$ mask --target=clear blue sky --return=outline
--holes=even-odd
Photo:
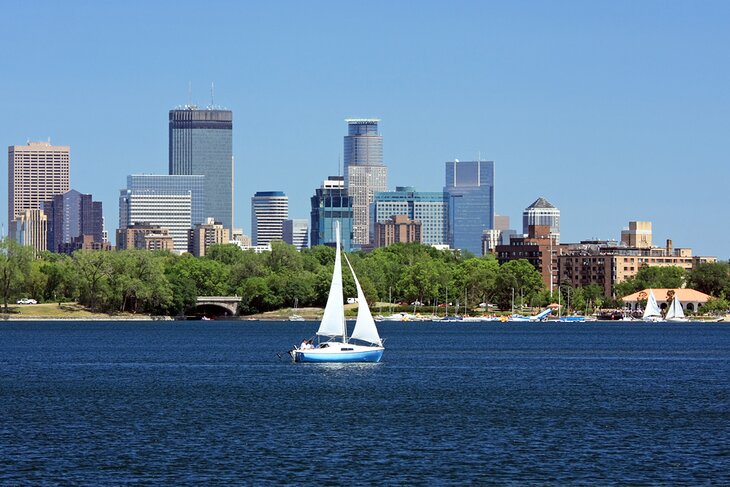
[[[0,50],[2,54],[0,144],[5,146],[46,139],[71,147],[72,187],[103,201],[107,227],[112,236],[118,220],[118,194],[130,173],[167,173],[167,115],[170,108],[188,102],[188,84],[192,83],[192,102],[208,105],[211,81],[215,81],[215,102],[234,111],[235,222],[250,234],[250,198],[255,191],[282,190],[290,196],[290,217],[309,218],[309,197],[327,175],[336,174],[348,117],[380,117],[390,187],[405,185],[438,192],[443,186],[445,160],[484,158],[496,162],[496,211],[511,216],[513,228],[521,228],[521,210],[542,195],[562,210],[562,241],[617,237],[629,220],[652,220],[657,244],[668,238],[701,254],[729,258],[730,227],[726,214],[730,173],[730,2],[613,1],[445,2],[367,1],[177,2],[3,1],[1,9]],[[6,216],[7,184],[2,185],[0,216]]]

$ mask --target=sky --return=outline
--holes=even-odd
[[[454,160],[495,160],[495,209],[521,231],[521,211],[542,195],[561,210],[561,242],[618,238],[630,220],[652,220],[655,244],[671,237],[675,247],[692,247],[695,254],[729,258],[730,226],[724,216],[730,178],[730,67],[730,1],[454,1],[255,1],[56,2],[4,0],[0,6],[1,99],[0,144],[10,146],[37,139],[71,147],[71,187],[103,201],[107,229],[112,237],[118,221],[118,195],[131,173],[167,173],[168,110],[191,101],[203,107],[211,103],[211,83],[215,83],[214,103],[234,111],[235,223],[250,235],[250,197],[257,191],[284,191],[290,198],[290,218],[309,218],[309,199],[325,177],[339,173],[347,118],[379,118],[390,187],[413,186],[426,192],[443,189],[445,161]],[[0,186],[0,217],[7,215],[7,186]]]

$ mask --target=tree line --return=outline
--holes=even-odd
[[[327,299],[335,255],[333,247],[319,246],[298,252],[293,246],[273,241],[271,252],[257,254],[252,251],[243,251],[234,245],[214,245],[209,248],[205,257],[139,250],[112,251],[78,251],[71,255],[46,252],[36,257],[31,249],[4,238],[0,243],[0,292],[5,309],[18,298],[30,297],[42,302],[78,302],[94,311],[111,313],[126,312],[178,316],[190,311],[197,296],[241,296],[240,314],[251,314],[291,307],[323,307]],[[602,289],[595,284],[577,289],[564,282],[551,295],[536,269],[527,260],[515,260],[499,265],[493,256],[476,257],[470,254],[411,243],[391,245],[368,253],[356,252],[348,255],[369,302],[416,303],[434,306],[448,301],[452,306],[475,308],[480,303],[491,303],[504,310],[543,306],[556,301],[558,291],[564,305],[569,302],[572,309],[589,311],[599,307],[621,307],[619,302],[602,294]],[[617,294],[624,295],[646,287],[677,287],[680,282],[723,299],[730,293],[730,274],[727,263],[704,265],[689,273],[674,267],[641,269],[636,277],[617,286]],[[343,277],[345,297],[356,297],[355,284],[348,272]]]

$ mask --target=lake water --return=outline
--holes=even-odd
[[[317,323],[241,322],[168,322],[0,323],[0,485],[72,484],[79,485],[156,484],[160,485],[301,484],[545,484],[730,483],[730,327],[726,324],[552,324],[380,323],[381,334],[388,339],[382,364],[344,365],[293,364],[275,355],[315,333]]]

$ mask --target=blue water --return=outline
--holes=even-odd
[[[0,323],[0,483],[4,485],[89,485],[372,484],[563,484],[730,483],[730,325],[381,323],[381,334],[387,338],[385,356],[380,364],[344,365],[293,364],[275,355],[314,333],[315,323],[240,322],[96,323]]]

